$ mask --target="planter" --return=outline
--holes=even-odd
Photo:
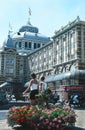
[[[13,127],[13,130],[34,130],[29,127],[25,126],[26,127],[20,126],[17,126]]]
[[[42,109],[36,106],[23,106],[21,107],[13,107],[9,110],[8,115],[8,124],[13,127],[14,125],[14,129],[17,130],[67,130],[68,127],[66,126],[73,126],[74,123],[75,125],[76,117],[76,116],[73,110],[74,109],[72,109],[68,106],[56,106],[58,107],[54,106],[53,108],[49,109],[46,108]],[[18,127],[15,127],[16,126]]]
[[[8,112],[7,121],[8,119],[8,124],[14,128],[12,129],[19,130],[71,130],[71,127],[66,127],[69,126],[73,126],[74,123],[75,125],[76,119],[76,115],[73,109],[74,108],[72,108],[67,104],[63,104],[65,105],[60,104],[56,106],[57,105],[48,106],[48,103],[50,95],[50,91],[48,90],[46,91],[40,95],[40,98],[38,100],[38,104],[33,106],[33,105],[28,106],[14,107],[10,108]],[[41,101],[45,101],[46,104],[43,107],[43,102]]]
[[[14,129],[12,130],[36,130],[34,129],[33,129],[27,126],[16,126],[12,128]],[[73,127],[59,127],[61,128],[51,129],[49,130],[73,130]],[[42,128],[44,129],[39,129],[42,130],[48,130],[46,129]]]

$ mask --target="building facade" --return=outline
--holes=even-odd
[[[30,21],[28,23],[20,28],[18,32],[14,33],[10,29],[9,31],[7,39],[5,40],[1,49],[0,50],[0,85],[1,87],[5,85],[5,86],[9,86],[9,84],[10,82],[10,86],[11,86],[16,89],[16,85],[18,89],[19,86],[24,86],[24,85],[28,80],[29,69],[28,62],[28,54],[29,54],[34,51],[42,47],[50,41],[50,37],[47,37],[39,33],[39,29],[31,24]],[[8,84],[4,84],[4,83],[8,83]]]
[[[37,76],[38,80],[42,74],[46,77],[45,80],[48,84],[48,85],[52,90],[56,90],[59,92],[61,100],[62,99],[68,99],[71,95],[73,93],[79,93],[83,96],[85,96],[85,21],[81,21],[79,17],[77,17],[74,21],[70,22],[59,30],[55,32],[54,36],[52,38],[52,42],[48,37],[44,37],[40,35],[37,28],[32,26],[30,23],[27,25],[20,28],[18,33],[16,33],[12,36],[12,40],[10,35],[8,35],[8,40],[10,44],[7,45],[7,42],[4,42],[4,47],[3,45],[4,50],[0,52],[0,66],[0,73],[1,75],[0,82],[8,81],[19,82],[23,84],[28,81],[30,80],[30,73],[35,72]]]
[[[69,98],[72,93],[76,93],[80,92],[84,97],[85,93],[85,21],[81,21],[78,16],[75,20],[69,23],[64,27],[63,27],[59,30],[54,33],[56,34],[52,37],[53,39],[53,41],[52,41],[40,49],[30,54],[29,53],[28,61],[30,69],[30,71],[35,71],[38,77],[43,73],[46,77],[46,81],[52,89],[56,89],[60,93],[61,99],[65,99]],[[36,60],[35,58],[36,56]]]

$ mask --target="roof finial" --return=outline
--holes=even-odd
[[[30,8],[29,9],[29,14],[31,17],[31,12],[32,12]]]
[[[77,20],[80,21],[80,17],[78,16],[77,15]]]
[[[31,25],[30,19],[31,13],[32,12],[30,8],[29,9],[29,15],[28,22],[27,23]]]
[[[9,22],[9,29],[8,34],[9,36],[12,32],[12,27]]]

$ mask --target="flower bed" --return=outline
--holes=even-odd
[[[74,124],[75,124],[76,120],[76,116],[74,110],[67,105],[62,105],[64,106],[58,105],[60,106],[55,106],[49,109],[45,108],[43,109],[42,107],[42,109],[37,106],[30,106],[14,107],[10,108],[8,112],[8,124],[13,127],[14,126],[18,125],[22,126],[26,126],[32,130],[64,130],[65,127],[70,126]]]

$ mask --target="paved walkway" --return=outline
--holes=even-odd
[[[85,130],[85,110],[75,110],[76,114],[78,115],[76,124],[75,125],[76,127],[71,130]],[[8,126],[6,118],[5,120],[0,120],[0,130],[14,130],[9,126]]]
[[[8,126],[6,118],[5,120],[0,120],[0,130],[11,130],[13,129],[9,126]]]
[[[81,110],[82,109],[78,110],[75,110],[75,114],[76,113],[78,117],[77,118],[76,124],[75,125],[79,127],[84,128],[84,130],[85,130],[85,109]]]

